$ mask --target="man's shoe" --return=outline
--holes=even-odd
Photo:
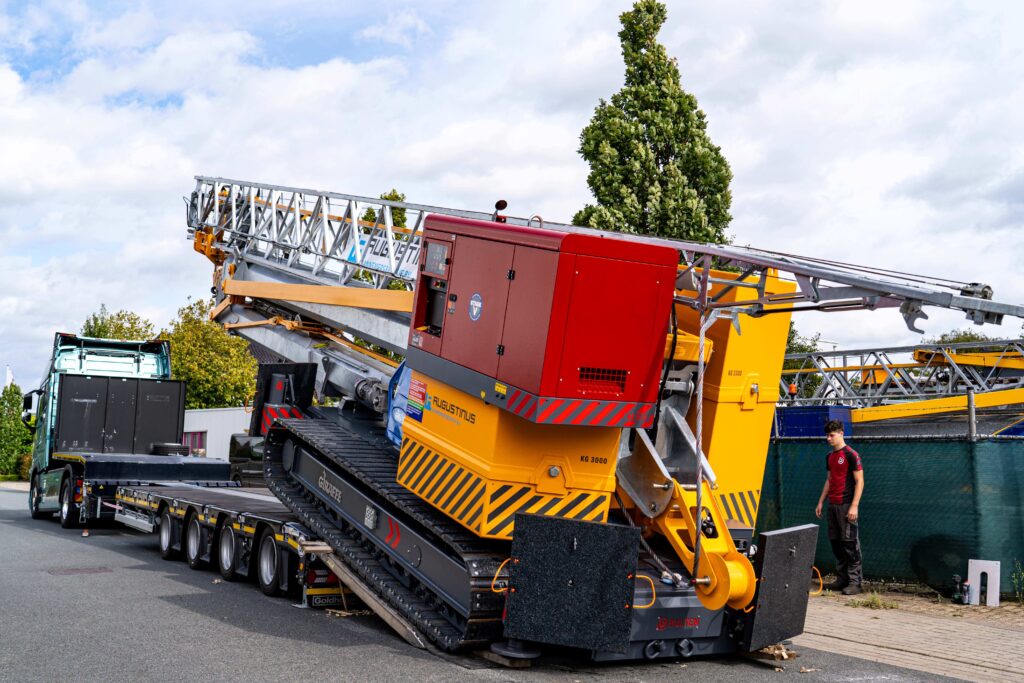
[[[861,585],[850,585],[842,589],[842,594],[848,596],[857,595],[863,593]]]
[[[847,585],[846,583],[839,581],[834,581],[825,585],[824,589],[832,591],[839,591],[845,588]]]

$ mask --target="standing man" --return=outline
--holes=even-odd
[[[862,560],[859,539],[859,504],[864,486],[863,468],[860,455],[844,443],[844,424],[837,420],[829,420],[825,426],[826,439],[832,450],[826,457],[827,476],[815,512],[820,520],[826,496],[828,500],[828,535],[836,560],[837,580],[825,587],[831,590],[841,590],[844,595],[855,595],[862,592]]]

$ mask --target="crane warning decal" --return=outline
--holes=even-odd
[[[409,384],[408,399],[406,409],[406,414],[411,418],[417,421],[422,422],[424,408],[428,398],[426,383],[421,380],[415,379],[411,379]]]

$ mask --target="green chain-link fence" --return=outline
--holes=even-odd
[[[953,573],[966,577],[969,558],[1001,561],[1001,593],[1012,594],[1011,576],[1016,560],[1024,560],[1024,440],[994,438],[975,441],[935,438],[850,438],[848,444],[862,455],[866,484],[860,507],[860,534],[866,578],[919,581],[944,591],[951,589]],[[825,522],[816,518],[813,512],[826,477],[825,458],[829,449],[822,439],[779,438],[770,443],[758,519],[758,529],[781,528],[806,523],[821,524],[815,565],[824,571],[834,568],[834,560],[828,543]]]

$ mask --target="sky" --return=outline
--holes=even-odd
[[[567,222],[590,198],[578,137],[599,102],[623,84],[618,16],[631,2],[589,0],[490,2],[447,0],[348,2],[263,1],[92,3],[71,1],[0,2],[0,364],[9,366],[23,388],[38,384],[56,331],[76,331],[98,307],[132,310],[164,326],[189,299],[209,295],[211,267],[187,242],[183,202],[200,174],[374,196],[395,186],[418,203],[489,211],[498,197],[509,201],[509,213]],[[734,174],[731,236],[733,243],[992,285],[997,300],[1024,304],[1024,281],[1015,274],[1024,257],[1024,40],[1024,4],[991,2],[670,0],[660,40],[678,61],[684,88],[695,95]],[[805,314],[796,320],[798,329],[848,349],[920,342],[893,309],[871,313]],[[969,324],[960,314],[933,311],[923,327],[930,336]],[[1019,319],[979,330],[1000,338],[1020,335]]]

